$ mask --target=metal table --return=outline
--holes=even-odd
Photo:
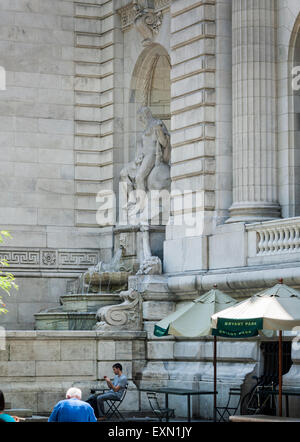
[[[285,396],[286,408],[286,417],[289,417],[289,396],[300,396],[300,388],[299,390],[293,389],[283,389],[282,392],[282,396]],[[280,394],[278,390],[267,390],[268,394],[276,395]]]
[[[173,395],[187,396],[187,407],[188,413],[187,419],[189,423],[191,420],[191,396],[196,395],[214,395],[214,391],[198,391],[189,389],[179,388],[166,387],[162,387],[160,388],[140,388],[139,391],[143,392],[147,392],[160,393],[165,394],[165,400],[166,408],[168,408],[168,397],[170,394]],[[168,417],[167,420],[168,422]]]

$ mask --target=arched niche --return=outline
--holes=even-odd
[[[129,152],[125,152],[124,158],[124,162],[130,161],[134,157],[137,143],[142,129],[137,118],[137,111],[142,106],[148,106],[151,110],[155,118],[160,118],[165,124],[170,131],[170,120],[171,82],[170,77],[171,69],[170,58],[165,48],[159,44],[155,43],[145,48],[138,58],[131,77],[128,111],[128,135],[129,139],[127,144]]]

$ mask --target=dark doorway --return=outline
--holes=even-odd
[[[271,342],[264,342],[261,344],[261,348],[263,355],[263,374],[262,376],[264,385],[269,385],[273,383],[276,387],[279,382],[278,358],[279,358],[279,341],[273,341]],[[291,342],[282,342],[282,375],[286,374],[289,370],[292,364],[291,353]],[[276,409],[275,401],[274,397],[267,404],[264,410],[264,414],[269,415],[276,415]]]
[[[278,341],[271,341],[267,342],[263,342],[261,345],[261,349],[263,354],[263,373],[264,381],[265,385],[269,384],[273,381],[277,386],[279,377],[278,369],[278,365],[279,345]],[[284,375],[289,371],[292,364],[291,353],[291,342],[282,342],[283,347],[282,374]]]

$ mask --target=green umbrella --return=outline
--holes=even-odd
[[[168,335],[187,337],[193,338],[212,334],[211,321],[211,316],[215,313],[225,309],[237,303],[238,302],[231,297],[214,288],[208,292],[182,307],[157,323],[154,328],[154,335],[160,337]],[[217,380],[216,363],[217,348],[216,345],[216,336],[214,336],[214,419],[216,419],[216,384]]]
[[[267,330],[279,330],[279,415],[282,416],[282,330],[291,330],[295,327],[300,325],[300,292],[281,283],[263,291],[233,306],[212,315],[212,319],[213,335],[232,338],[242,338],[256,336],[262,329]]]
[[[194,300],[188,303],[156,324],[154,330],[154,334],[159,337],[169,335],[189,337],[197,337],[210,335],[212,334],[211,323],[211,316],[215,313],[219,312],[237,303],[237,301],[227,295],[216,289],[213,289]]]

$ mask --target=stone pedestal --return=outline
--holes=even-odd
[[[280,207],[277,201],[276,129],[277,131],[276,115],[276,2],[265,0],[255,1],[232,0],[232,26],[233,30],[232,43],[233,65],[233,204],[230,209],[230,219],[226,222],[251,221],[261,221],[280,217]]]
[[[137,272],[141,264],[144,260],[143,232],[141,230],[141,226],[129,226],[117,226],[114,230],[114,249],[118,250],[121,246],[123,250],[121,261],[121,265],[135,273]],[[150,245],[152,256],[157,256],[163,261],[163,244],[165,237],[165,226],[156,226],[151,225],[149,227]]]

